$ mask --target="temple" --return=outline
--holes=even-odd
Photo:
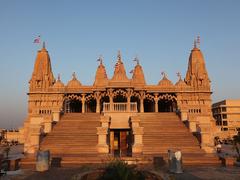
[[[162,72],[162,77],[156,85],[150,85],[146,84],[143,68],[137,57],[135,60],[135,66],[132,72],[132,77],[128,78],[124,65],[124,61],[120,52],[118,52],[114,69],[113,77],[108,77],[103,61],[102,56],[98,60],[99,64],[97,68],[94,83],[88,86],[81,83],[76,73],[73,73],[71,80],[65,85],[61,80],[60,75],[55,80],[52,70],[50,56],[44,44],[41,50],[38,51],[32,76],[29,82],[28,103],[28,114],[24,124],[24,152],[27,154],[33,154],[39,150],[50,150],[51,155],[63,158],[63,163],[68,161],[66,157],[70,154],[79,155],[86,155],[85,162],[91,162],[91,157],[102,157],[106,156],[115,157],[152,157],[162,154],[166,154],[169,149],[179,149],[185,154],[201,154],[212,153],[214,145],[213,139],[214,135],[215,123],[212,116],[211,107],[211,86],[203,55],[199,47],[194,42],[194,46],[190,53],[186,75],[184,79],[178,74],[179,79],[175,84],[168,79],[166,73]]]

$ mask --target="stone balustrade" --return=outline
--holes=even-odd
[[[131,102],[128,106],[128,103],[103,103],[103,112],[137,112],[137,103],[135,102]]]

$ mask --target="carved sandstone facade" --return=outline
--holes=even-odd
[[[28,153],[35,153],[40,147],[40,142],[44,134],[51,133],[53,124],[61,122],[62,118],[68,114],[79,113],[84,114],[91,113],[95,113],[100,116],[99,122],[100,126],[96,127],[96,133],[98,137],[98,144],[96,148],[99,153],[108,153],[114,151],[115,141],[115,136],[126,136],[130,135],[133,137],[131,149],[133,154],[141,154],[145,145],[143,136],[145,132],[143,122],[142,124],[143,115],[149,113],[156,113],[177,112],[181,119],[182,123],[186,124],[190,131],[201,137],[200,146],[207,152],[211,152],[213,147],[213,129],[215,128],[211,110],[211,95],[210,82],[206,68],[202,52],[195,45],[190,54],[187,71],[185,79],[182,79],[180,75],[177,83],[173,84],[167,77],[165,73],[162,73],[163,76],[157,85],[147,85],[145,79],[143,69],[137,58],[136,64],[132,73],[132,78],[128,78],[120,52],[118,54],[113,77],[109,78],[107,74],[101,58],[97,69],[94,83],[90,86],[82,85],[74,72],[71,80],[65,86],[59,76],[56,81],[52,71],[50,57],[44,45],[42,49],[38,51],[31,79],[29,82],[28,105],[28,115],[24,123],[24,136],[25,142],[24,147],[24,151]],[[124,131],[129,129],[132,131]]]

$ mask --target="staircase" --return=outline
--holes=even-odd
[[[219,164],[218,158],[216,156],[204,153],[204,150],[200,149],[200,145],[198,141],[192,134],[189,130],[180,120],[178,116],[174,113],[139,113],[140,122],[140,126],[144,127],[143,142],[143,155],[151,157],[163,156],[166,161],[167,159],[167,151],[170,149],[175,151],[177,150],[181,150],[183,157],[184,164],[195,165],[193,164],[201,165],[199,164],[205,165],[209,165],[213,164],[214,165]]]
[[[100,163],[104,160],[98,156],[97,147],[98,140],[97,129],[100,125],[100,114],[94,113],[67,113],[62,116],[60,121],[54,126],[52,131],[44,137],[40,145],[40,150],[50,150],[50,152],[52,163],[56,159],[61,159],[61,167],[73,167],[81,164],[96,163]],[[36,155],[27,155],[27,157],[21,160],[21,168],[35,168],[36,159]]]
[[[59,155],[68,154],[97,154],[97,149],[96,147],[98,142],[97,129],[100,125],[100,115],[95,113],[84,113],[86,114],[78,113],[69,113],[64,115],[58,123],[54,127],[52,132],[47,135],[43,140],[40,145],[41,150],[50,150],[50,154],[61,154]]]

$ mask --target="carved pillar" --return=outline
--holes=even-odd
[[[140,112],[143,113],[144,111],[144,102],[145,94],[142,90],[140,93]]]
[[[130,112],[131,108],[130,110],[131,97],[133,90],[131,89],[127,89],[127,112]]]
[[[130,103],[131,97],[129,95],[127,98],[127,112],[130,112],[130,105],[131,101]]]
[[[100,105],[101,93],[99,92],[95,92],[94,97],[95,95],[96,101],[96,113],[100,113]]]
[[[82,113],[85,113],[85,94],[82,94]]]
[[[100,123],[101,121],[101,127],[97,127],[98,142],[97,149],[99,153],[104,154],[108,154],[109,152],[109,147],[107,143],[107,138],[109,126],[109,119],[111,119],[107,116],[101,116]]]
[[[113,90],[111,89],[109,89],[107,93],[109,97],[110,109],[111,113],[113,110]]]
[[[155,112],[158,112],[158,94],[156,92],[154,95],[155,108]]]
[[[96,113],[100,113],[100,99],[96,99],[97,106],[96,107]]]
[[[132,152],[133,156],[138,156],[142,154],[143,144],[143,139],[142,141],[143,133],[144,133],[143,130],[144,128],[139,126],[140,120],[137,116],[133,116],[132,118],[131,116],[132,129],[134,137],[134,143],[132,147]]]

